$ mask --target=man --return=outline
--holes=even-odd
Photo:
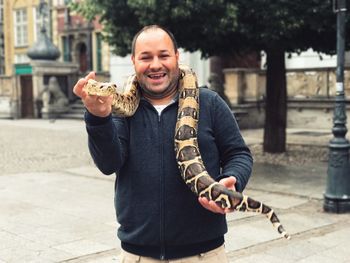
[[[143,28],[134,38],[131,56],[141,91],[142,96],[138,109],[131,118],[111,117],[111,107],[112,97],[89,96],[82,90],[88,79],[94,78],[94,73],[90,73],[87,77],[78,81],[73,92],[81,98],[87,110],[85,116],[90,152],[98,168],[105,174],[117,173],[115,188],[116,192],[115,201],[117,219],[120,224],[118,231],[122,249],[122,262],[170,262],[165,260],[175,259],[182,262],[227,262],[223,244],[227,227],[224,214],[228,212],[205,198],[197,198],[184,183],[177,166],[174,148],[174,135],[178,107],[179,55],[175,39],[169,31],[156,25]],[[237,124],[229,108],[217,94],[207,89],[200,89],[200,114],[198,132],[198,141],[203,160],[210,175],[216,180],[231,189],[243,190],[250,176],[252,165],[252,157],[240,134]]]

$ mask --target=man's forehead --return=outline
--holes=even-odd
[[[142,32],[137,38],[135,44],[135,50],[140,49],[140,48],[144,49],[146,47],[143,45],[151,44],[155,41],[159,46],[160,48],[164,43],[164,47],[160,49],[163,50],[168,50],[172,48],[173,46],[172,41],[170,37],[164,30],[158,28],[154,29],[150,29]],[[140,44],[142,44],[142,47],[140,47]]]
[[[144,31],[137,37],[136,44],[141,40],[146,40],[156,38],[163,38],[163,37],[170,41],[171,41],[170,36],[163,30],[159,28],[153,28]]]

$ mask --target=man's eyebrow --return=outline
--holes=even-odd
[[[140,55],[145,54],[151,54],[151,52],[149,51],[144,51],[140,53]]]
[[[144,51],[139,54],[140,55],[149,55],[153,53],[150,51]],[[170,51],[165,49],[166,50],[160,50],[159,53],[170,53]]]

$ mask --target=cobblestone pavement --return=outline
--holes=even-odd
[[[51,171],[56,171],[68,168],[91,164],[93,163],[88,152],[87,143],[87,136],[84,131],[85,127],[83,121],[73,120],[56,120],[55,122],[42,120],[1,120],[0,139],[0,170],[2,174],[28,172]]]

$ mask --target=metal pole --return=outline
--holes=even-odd
[[[69,6],[68,6],[70,2],[69,0],[65,0],[64,3],[65,3],[64,20],[64,28],[66,32],[66,35],[64,39],[65,43],[64,42],[65,47],[64,52],[64,61],[67,62],[71,62],[71,49],[70,40],[71,36],[69,32],[70,32],[71,26],[71,18]]]
[[[346,0],[334,0],[334,10],[337,14],[337,57],[336,80],[336,89],[335,106],[333,120],[333,127],[332,132],[334,136],[330,141],[329,148],[328,174],[326,191],[324,195],[324,208],[325,212],[340,213],[350,212],[350,169],[349,152],[350,146],[349,142],[345,137],[347,132],[346,123],[346,111],[344,87],[344,66],[345,44],[345,27],[346,5]]]

